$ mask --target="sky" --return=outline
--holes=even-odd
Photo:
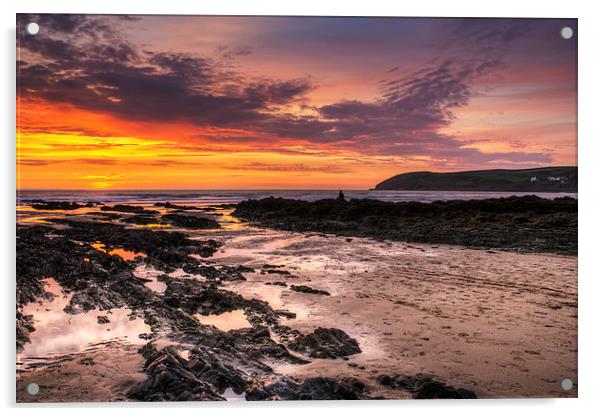
[[[355,18],[334,17],[139,16],[101,15],[19,15],[17,19],[17,189],[366,189],[398,173],[426,170],[440,172],[485,169],[577,165],[577,20],[570,19]],[[35,36],[26,33],[28,22],[38,22],[41,31]],[[575,37],[567,40],[559,35],[565,25],[574,29]]]

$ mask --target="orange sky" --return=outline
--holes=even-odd
[[[367,189],[397,173],[418,170],[452,171],[473,169],[576,165],[576,43],[559,37],[556,29],[575,21],[541,20],[396,19],[145,17],[132,19],[113,16],[20,15],[18,19],[17,171],[18,189]],[[23,32],[24,22],[40,21],[41,33],[34,37]]]

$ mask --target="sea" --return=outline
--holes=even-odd
[[[50,201],[93,202],[126,203],[150,203],[168,201],[175,203],[187,203],[205,206],[237,203],[249,199],[260,199],[268,197],[277,197],[310,201],[333,198],[338,196],[339,190],[142,190],[19,190],[17,194],[17,204],[37,199]],[[369,199],[393,202],[411,201],[422,202],[431,202],[441,200],[463,200],[497,198],[516,196],[534,195],[548,199],[563,197],[577,198],[577,193],[539,193],[444,191],[392,191],[370,190],[343,190],[344,196],[348,199]]]

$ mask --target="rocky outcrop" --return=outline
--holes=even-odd
[[[111,211],[127,213],[134,213],[138,214],[145,213],[150,215],[158,214],[158,211],[150,210],[146,210],[144,207],[136,205],[121,204],[117,204],[113,206],[103,206],[99,209],[102,211]]]
[[[256,386],[248,391],[245,398],[252,401],[261,400],[358,400],[370,398],[367,392],[366,386],[362,382],[355,379],[349,379],[337,380],[332,378],[324,377],[309,378],[302,381],[298,381],[288,377],[284,377],[276,382],[265,386]]]
[[[33,325],[33,317],[30,315],[22,315],[21,311],[17,310],[16,315],[16,349],[19,353],[23,348],[24,344],[30,341],[29,336],[35,329]]]
[[[172,348],[165,348],[160,351],[148,351],[144,371],[149,376],[146,380],[132,387],[127,393],[127,397],[134,400],[145,401],[214,401],[225,400],[210,383],[201,380],[186,368],[187,362],[182,358]]]
[[[191,229],[208,229],[221,228],[218,222],[212,219],[198,216],[175,214],[165,214],[160,218],[165,222],[167,222],[179,227]]]
[[[80,208],[91,207],[95,205],[91,203],[82,204],[74,202],[60,201],[49,201],[37,200],[39,201],[32,202],[31,205],[32,208],[38,210],[75,210]]]
[[[182,268],[184,272],[195,275],[200,275],[211,281],[217,282],[224,281],[245,281],[246,279],[241,273],[251,272],[255,271],[251,268],[243,266],[229,266],[225,265],[217,266],[212,266],[204,264],[194,263],[189,262],[189,263],[184,264]]]
[[[376,379],[380,384],[394,389],[405,390],[412,393],[414,399],[476,399],[477,397],[472,391],[461,388],[457,389],[450,386],[440,381],[434,380],[432,376],[420,373],[413,376],[398,375],[396,376],[381,375]]]
[[[348,356],[362,352],[357,341],[347,335],[344,331],[334,328],[320,328],[315,329],[313,333],[305,335],[301,334],[296,337],[287,345],[293,350],[307,354],[312,358],[334,358]]]
[[[168,209],[175,210],[185,211],[190,210],[201,210],[203,209],[195,206],[189,206],[173,204],[168,201],[164,202],[157,202],[153,205],[156,207],[164,207]]]
[[[366,199],[345,201],[332,199],[321,200],[312,202],[271,197],[260,200],[249,200],[239,203],[233,215],[268,227],[299,232],[322,232],[345,236],[353,236],[422,243],[451,244],[479,248],[492,248],[528,252],[547,252],[577,255],[577,223],[578,201],[573,198],[542,199],[535,196],[524,196],[481,200],[436,201],[431,203],[407,202],[390,202]]]
[[[317,295],[330,296],[330,293],[326,291],[312,288],[308,286],[304,285],[291,285],[289,290],[293,290],[293,291]]]

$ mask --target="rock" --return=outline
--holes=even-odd
[[[344,202],[331,199],[308,201],[270,197],[259,200],[247,200],[239,203],[232,215],[268,227],[298,232],[317,232],[334,234],[346,237],[368,237],[390,240],[437,244],[451,244],[490,249],[507,249],[524,252],[547,252],[577,255],[577,223],[578,199],[564,197],[551,200],[532,196],[511,197],[480,200],[419,202],[393,202],[362,199],[354,199]]]
[[[164,207],[170,209],[183,211],[190,210],[201,210],[203,209],[198,207],[192,206],[188,206],[173,204],[168,201],[164,203],[160,202],[155,203],[154,206],[159,207]]]
[[[282,265],[279,265],[265,264],[261,267],[264,269],[269,269],[282,268],[286,266]]]
[[[215,220],[203,217],[193,216],[189,216],[177,214],[165,214],[160,218],[165,221],[173,224],[178,227],[186,228],[191,229],[207,229],[220,228],[219,223]]]
[[[111,212],[98,212],[93,215],[95,215],[110,221],[113,220],[118,220],[122,218],[123,218],[123,216],[119,214]]]
[[[369,399],[365,385],[361,382],[355,379],[351,379],[337,380],[333,378],[325,377],[308,378],[300,382],[288,377],[284,377],[273,384],[261,387],[255,387],[249,390],[246,395],[246,399],[254,401],[263,400],[354,400]]]
[[[39,201],[31,204],[31,208],[38,210],[73,210],[77,209],[92,206],[89,204],[80,204],[75,202],[57,201],[43,201]]]
[[[85,357],[79,360],[79,362],[80,364],[88,366],[94,365],[96,364],[92,357]]]
[[[281,310],[274,311],[267,302],[246,298],[233,292],[219,288],[218,281],[243,279],[242,273],[255,271],[249,267],[212,265],[191,258],[190,254],[212,255],[221,244],[213,240],[193,240],[181,233],[132,228],[100,221],[80,220],[70,217],[53,219],[55,223],[68,225],[59,229],[43,226],[18,226],[17,234],[17,348],[22,348],[34,327],[33,320],[21,313],[25,304],[46,296],[41,278],[51,275],[71,298],[64,312],[75,314],[95,309],[104,311],[125,306],[132,310],[131,318],[141,317],[150,328],[150,333],[140,334],[139,338],[149,340],[142,353],[146,360],[144,370],[148,378],[128,391],[128,398],[135,400],[222,400],[221,393],[225,387],[240,392],[248,389],[253,383],[273,376],[272,363],[308,364],[308,360],[292,353],[279,339],[295,339],[301,334],[279,324],[281,320],[295,318],[295,313]],[[163,294],[158,294],[144,286],[144,282],[132,275],[136,265],[91,247],[93,242],[100,242],[108,248],[116,248],[145,253],[147,257],[140,261],[166,273],[178,268],[206,276],[208,280],[171,278],[167,273],[157,277],[168,286]],[[200,324],[193,314],[216,314],[241,309],[253,327],[225,332],[214,327]],[[344,337],[334,335],[330,338],[319,336],[299,339],[298,346],[308,354],[317,357],[343,354]],[[190,351],[188,359],[183,359],[179,352],[168,347],[158,352],[152,344],[158,336],[183,345]],[[96,321],[102,325],[109,323],[111,315],[100,315]]]
[[[119,204],[112,206],[103,206],[99,209],[102,211],[111,211],[129,213],[135,213],[139,214],[143,212],[149,214],[158,214],[158,211],[149,210],[145,210],[145,208],[141,206],[132,205],[124,204]]]
[[[281,286],[285,287],[288,286],[286,282],[280,281],[275,281],[273,282],[265,282],[265,285],[274,285]]]
[[[275,341],[271,336],[269,329],[264,326],[257,326],[252,328],[247,328],[223,332],[219,331],[213,336],[200,339],[197,348],[209,349],[211,351],[219,351],[219,359],[236,367],[243,368],[252,369],[252,372],[268,374],[272,374],[272,369],[262,361],[266,359],[282,361],[294,364],[307,364],[309,361],[292,354],[289,351],[284,345]]]
[[[127,250],[145,253],[151,260],[159,263],[181,267],[182,264],[191,260],[188,254],[198,254],[204,257],[211,256],[221,244],[213,240],[190,240],[184,233],[169,231],[155,231],[147,229],[137,229],[127,228],[119,224],[100,222],[86,222],[67,219],[54,219],[58,223],[70,226],[61,232],[66,239],[89,242],[100,241],[108,247],[121,247]]]
[[[292,319],[296,318],[296,314],[293,312],[292,312],[285,310],[277,310],[273,311],[279,316],[282,316],[288,319]]]
[[[237,265],[239,266],[229,266],[234,270],[240,273],[254,273],[255,271],[255,269],[251,267],[242,265]]]
[[[312,288],[308,286],[304,285],[291,285],[289,289],[298,292],[313,294],[320,295],[329,296],[330,294],[329,292]]]
[[[306,353],[312,358],[331,358],[344,357],[362,352],[356,340],[348,336],[344,331],[334,328],[319,328],[315,329],[313,333],[306,335],[300,334],[291,342],[287,345],[293,350]]]
[[[16,340],[17,352],[20,352],[23,348],[24,344],[30,341],[29,337],[30,333],[34,331],[33,320],[33,316],[29,315],[22,315],[21,311],[17,310],[16,315]]]
[[[199,378],[211,384],[219,391],[224,391],[227,387],[239,391],[245,390],[250,381],[248,375],[234,366],[226,363],[219,358],[217,354],[208,351],[204,349],[196,348],[190,352],[188,367],[187,368]]]
[[[225,400],[211,384],[201,380],[186,368],[186,362],[174,351],[168,347],[160,351],[146,354],[149,356],[143,368],[148,377],[146,380],[132,387],[126,394],[128,398],[143,401],[218,401]]]
[[[277,274],[281,275],[290,276],[291,274],[289,271],[285,270],[268,269],[267,268],[266,273],[271,274]]]
[[[146,225],[150,224],[157,223],[158,220],[154,217],[144,214],[140,214],[138,215],[134,215],[130,217],[123,219],[123,222],[128,223],[142,225]]]
[[[442,382],[434,380],[432,376],[425,374],[419,373],[414,376],[396,375],[398,376],[379,375],[376,380],[381,384],[391,388],[405,390],[411,392],[414,399],[476,399],[477,397],[472,391],[461,388],[456,389]]]
[[[195,275],[200,275],[218,283],[221,281],[246,281],[246,279],[240,272],[248,272],[248,269],[243,266],[222,266],[218,267],[189,262],[189,263],[184,264],[182,268],[184,272]]]

